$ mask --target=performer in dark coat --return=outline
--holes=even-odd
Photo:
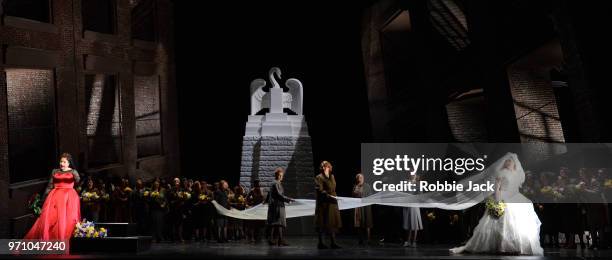
[[[228,193],[229,185],[225,180],[221,180],[219,184],[219,188],[214,192],[214,200],[220,205],[230,210],[230,207],[228,197]],[[227,235],[227,218],[217,212],[217,216],[215,220],[217,227],[217,238],[219,243],[224,243],[228,242]]]
[[[277,244],[278,246],[287,246],[288,244],[284,241],[283,236],[283,230],[286,226],[285,203],[293,202],[293,199],[288,197],[284,195],[284,190],[281,182],[282,182],[284,174],[284,170],[281,168],[277,168],[275,171],[275,181],[270,190],[270,196],[268,208],[267,223],[272,229],[270,238],[269,243],[271,245]],[[277,243],[273,242],[275,229],[278,235],[278,239]]]
[[[142,178],[136,178],[136,185],[131,195],[130,201],[131,205],[132,215],[137,224],[137,228],[138,234],[145,234],[148,229],[149,209],[147,201],[147,197],[150,193],[148,189],[144,185]]]
[[[247,207],[251,207],[256,206],[264,202],[265,198],[264,194],[260,186],[260,181],[256,179],[253,183],[253,187],[247,195],[246,199],[247,203]],[[247,233],[249,237],[249,242],[254,243],[260,239],[261,227],[265,226],[266,221],[262,220],[245,220],[245,228],[247,229]]]
[[[371,229],[373,225],[372,217],[372,213],[371,206],[367,206],[363,207],[355,208],[354,213],[354,227],[358,230],[359,238],[359,244],[364,244],[364,231],[366,236],[366,242],[370,242],[371,238]],[[353,197],[359,198],[363,198],[373,194],[369,184],[365,183],[363,174],[359,173],[356,176],[355,184],[353,188]]]
[[[152,185],[151,189],[148,195],[148,200],[151,217],[150,219],[151,223],[152,232],[151,232],[155,242],[160,243],[164,238],[164,222],[166,215],[168,211],[168,204],[166,198],[166,191],[161,185],[159,180],[155,180]]]
[[[323,233],[327,232],[330,237],[331,249],[342,248],[336,244],[335,237],[335,233],[342,225],[338,204],[336,197],[336,182],[333,174],[332,173],[332,165],[327,160],[320,163],[320,174],[315,177],[316,202],[315,213],[315,225],[319,234],[319,238],[318,249],[324,249],[328,248],[323,242]]]

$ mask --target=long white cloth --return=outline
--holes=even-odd
[[[253,220],[267,220],[268,204],[260,204],[244,210],[238,210],[234,208],[226,209],[215,201],[212,201],[218,213],[222,215],[238,219]],[[297,199],[293,202],[285,205],[286,218],[290,218],[308,216],[314,215],[316,201],[309,199]],[[340,210],[350,209],[370,205],[372,203],[363,203],[360,198],[342,197],[337,197]]]
[[[415,202],[411,203],[387,202],[389,203],[381,202],[373,203],[364,201],[369,200],[381,200],[381,197],[390,201],[406,199],[408,201],[417,199],[413,195],[391,192],[380,192],[369,197],[363,198],[341,197],[337,197],[339,209],[344,210],[367,206],[375,204],[382,205],[404,207],[439,208],[457,210],[468,208],[479,202],[462,203],[460,208],[458,205],[450,205],[438,202],[420,203]],[[248,220],[267,220],[268,205],[263,203],[244,210],[238,210],[234,208],[228,209],[222,206],[215,201],[212,202],[218,213],[222,215],[234,218]],[[290,218],[307,216],[311,216],[315,214],[316,201],[311,199],[297,199],[293,202],[285,205],[286,218]]]
[[[391,206],[404,207],[437,208],[451,210],[460,210],[469,208],[481,202],[494,193],[491,191],[487,192],[477,191],[458,191],[430,192],[418,194],[413,194],[401,192],[382,191],[364,198],[341,197],[337,197],[339,208],[341,210],[351,209],[375,204]],[[502,168],[506,160],[514,160],[516,167],[516,173],[509,176],[514,184],[516,190],[512,193],[518,193],[518,188],[524,180],[524,172],[516,154],[508,153],[502,157],[481,172],[472,176],[463,179],[458,182],[466,187],[471,183],[476,183],[495,182],[498,177],[504,172]],[[266,220],[268,207],[267,204],[260,204],[244,210],[237,210],[233,208],[228,210],[214,201],[212,201],[218,213],[222,215],[238,219],[253,220]],[[310,216],[315,214],[316,201],[309,199],[297,199],[293,202],[285,205],[286,218]],[[523,203],[531,201],[516,201]]]

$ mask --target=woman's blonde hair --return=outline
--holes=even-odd
[[[323,172],[325,167],[330,167],[330,170],[334,168],[333,167],[331,163],[327,161],[325,161],[325,160],[321,162],[320,165],[320,171]]]

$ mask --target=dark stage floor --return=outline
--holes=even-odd
[[[137,254],[126,255],[122,254],[90,255],[69,256],[77,258],[191,258],[209,259],[214,258],[236,258],[247,259],[278,258],[315,259],[319,258],[350,259],[460,259],[551,259],[564,258],[568,259],[583,258],[591,258],[612,259],[612,250],[592,250],[545,248],[545,257],[529,256],[485,255],[464,254],[460,255],[450,255],[447,249],[453,245],[420,245],[416,248],[405,248],[396,243],[392,244],[365,246],[359,246],[355,240],[350,238],[340,238],[338,243],[344,248],[335,250],[328,249],[324,250],[316,249],[316,237],[290,237],[286,240],[291,244],[286,247],[271,247],[264,243],[252,244],[244,242],[232,242],[221,244],[214,242],[201,243],[187,242],[183,244],[173,243],[165,243],[153,244],[150,250]]]

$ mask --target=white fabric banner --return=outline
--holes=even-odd
[[[233,218],[249,220],[267,220],[268,206],[267,204],[260,204],[244,210],[238,210],[234,208],[229,209],[229,210],[220,205],[215,201],[211,201],[219,214]],[[311,216],[315,214],[316,201],[309,199],[296,199],[294,202],[286,204],[285,208],[286,214],[286,218],[290,218],[307,216]],[[341,197],[337,197],[340,210],[350,209],[370,205],[373,203],[364,203],[361,198]]]
[[[473,206],[483,201],[495,192],[489,191],[469,191],[454,191],[430,192],[415,194],[400,192],[383,191],[364,198],[341,197],[337,197],[339,208],[341,210],[351,209],[376,204],[381,205],[401,207],[436,208],[451,210],[462,210]],[[511,153],[507,153],[481,172],[463,179],[457,182],[466,187],[471,184],[476,183],[495,182],[503,173],[506,180],[504,186],[513,186],[509,191],[512,196],[504,196],[504,200],[507,203],[517,202],[522,203],[532,203],[523,196],[514,196],[519,193],[518,189],[522,184],[525,178],[525,174],[516,154]],[[238,210],[233,208],[228,210],[220,205],[216,202],[212,201],[216,209],[219,214],[233,218],[249,220],[267,220],[268,204],[260,204],[244,210]],[[311,216],[315,214],[316,201],[311,199],[296,199],[295,202],[289,203],[285,205],[286,218],[290,218],[306,216]],[[515,172],[511,174],[503,172],[503,166],[506,160],[513,160],[517,168]],[[513,197],[518,197],[525,198],[518,201],[512,201]]]

